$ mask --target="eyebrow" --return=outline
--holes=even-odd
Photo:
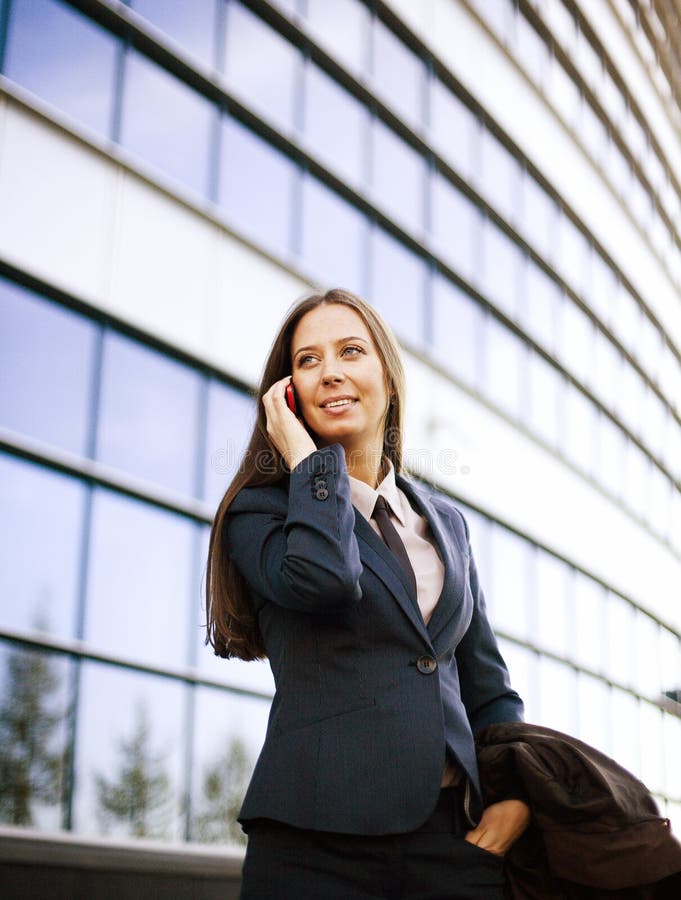
[[[358,340],[368,344],[368,342],[366,339],[358,336],[349,336],[340,339],[334,342],[337,346],[351,340]],[[294,353],[293,358],[295,359],[301,352],[316,349],[316,345],[311,345],[300,348]]]

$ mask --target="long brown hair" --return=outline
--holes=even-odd
[[[291,342],[295,328],[304,315],[319,306],[327,304],[342,304],[352,309],[360,315],[371,335],[382,363],[388,395],[391,399],[385,423],[381,467],[385,473],[385,461],[389,458],[398,474],[402,471],[402,433],[405,385],[404,372],[397,343],[390,329],[381,317],[368,303],[348,291],[336,287],[323,294],[315,293],[296,302],[290,309],[271,347],[256,396],[257,416],[250,440],[237,473],[228,488],[217,510],[211,527],[206,572],[207,643],[212,645],[217,655],[227,658],[234,657],[249,660],[265,658],[266,650],[253,608],[247,584],[228,555],[222,537],[224,522],[232,501],[242,488],[275,483],[288,475],[280,454],[267,435],[266,416],[262,399],[273,383],[291,373]]]

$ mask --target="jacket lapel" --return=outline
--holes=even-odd
[[[438,512],[426,496],[401,475],[396,475],[396,481],[399,487],[407,496],[415,509],[426,519],[430,527],[445,569],[443,588],[427,627],[431,640],[435,638],[463,600],[465,567],[456,539],[454,529],[448,517],[443,521],[443,515]]]
[[[449,619],[460,602],[463,594],[463,567],[457,548],[453,546],[453,536],[447,533],[436,510],[406,479],[397,474],[396,481],[414,507],[429,523],[445,568],[445,574],[442,592],[427,627],[424,622],[411,586],[407,577],[389,549],[362,514],[355,508],[355,533],[361,542],[360,553],[363,562],[383,581],[413,625],[430,644]]]
[[[411,586],[406,575],[388,547],[376,533],[363,515],[355,507],[355,533],[361,542],[360,553],[362,560],[385,584],[413,625],[425,639],[429,641],[428,633]]]

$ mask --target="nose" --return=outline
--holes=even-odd
[[[344,374],[339,370],[337,360],[332,360],[326,365],[322,374],[322,380],[324,384],[337,383],[344,381]]]

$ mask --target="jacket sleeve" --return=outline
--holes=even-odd
[[[332,612],[357,603],[361,597],[359,579],[362,569],[357,542],[354,532],[355,514],[350,497],[350,487],[343,447],[337,443],[313,452],[290,472],[287,504],[285,492],[272,486],[248,488],[241,491],[230,506],[223,531],[223,540],[229,555],[253,592],[258,606],[267,601],[294,610],[311,613]]]
[[[456,651],[456,655],[462,699],[466,708],[472,730],[475,732],[488,725],[503,722],[523,720],[524,708],[521,698],[511,687],[509,673],[500,652],[487,615],[484,594],[480,586],[469,538],[469,529],[463,516],[469,555],[469,584],[473,599],[473,610],[470,625]]]

